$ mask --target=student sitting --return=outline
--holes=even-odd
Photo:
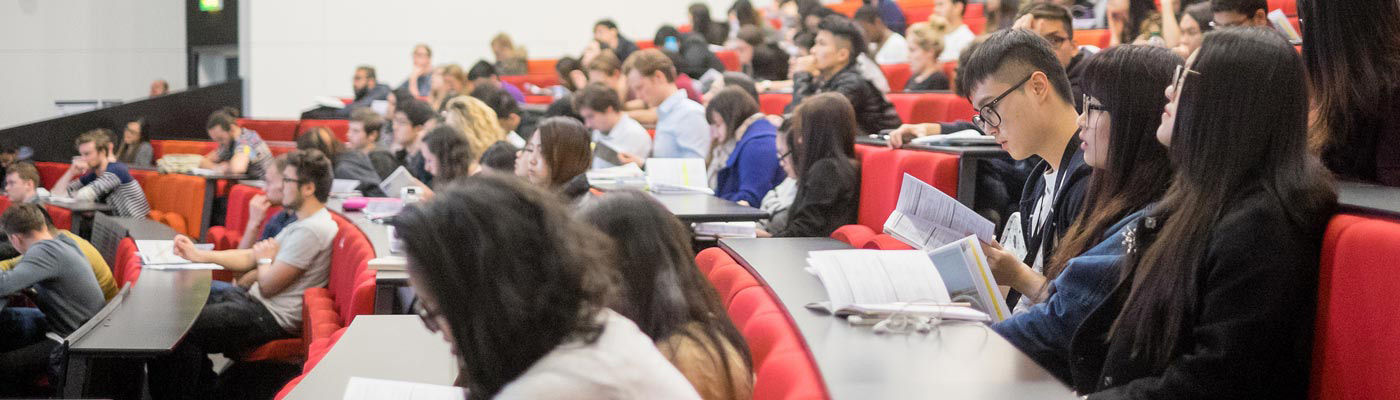
[[[524,138],[517,133],[522,121],[520,105],[518,101],[500,87],[495,85],[477,85],[470,95],[481,101],[495,113],[500,127],[505,132],[505,140],[518,147],[523,146],[525,142]]]
[[[245,352],[273,340],[296,337],[301,334],[303,293],[306,289],[325,286],[328,280],[332,242],[339,229],[325,206],[333,179],[330,159],[317,150],[297,150],[286,155],[286,167],[281,171],[286,182],[283,187],[283,205],[297,214],[297,219],[274,238],[260,242],[250,250],[205,251],[196,249],[189,238],[178,236],[175,240],[175,254],[191,261],[214,263],[234,272],[256,271],[256,282],[248,289],[233,288],[214,292],[179,346],[171,353],[157,358],[148,363],[150,391],[154,399],[189,398],[206,398],[211,393],[199,393],[212,387],[212,363],[205,354]]]
[[[422,154],[425,160],[425,169],[432,175],[434,188],[440,188],[446,185],[476,173],[477,167],[477,159],[471,149],[470,142],[457,129],[446,126],[441,126],[434,129],[425,136],[423,140],[424,150]]]
[[[426,44],[420,43],[413,48],[412,55],[412,66],[408,78],[397,88],[406,90],[414,97],[425,97],[429,95],[433,88],[433,83],[431,78],[434,69],[432,66],[432,49]]]
[[[281,171],[286,168],[286,156],[275,157],[273,164],[274,168],[269,168],[264,174],[264,188],[265,194],[256,195],[249,200],[248,223],[236,249],[251,249],[255,243],[275,237],[288,225],[295,221],[297,217],[296,210],[281,208],[285,183]],[[245,281],[240,278],[240,284],[246,288],[251,285],[253,281]],[[267,211],[275,211],[274,215],[267,217]]]
[[[758,227],[768,232],[781,231],[786,227],[790,208],[795,199],[798,188],[791,156],[780,158],[779,162],[785,174],[785,179],[766,194],[757,208],[767,212],[771,216],[767,219],[758,221]],[[775,140],[775,148],[778,154],[789,154],[791,150],[787,145],[786,140]],[[791,120],[785,120],[778,130],[780,139],[791,131]],[[752,205],[744,201],[738,201],[742,205]]]
[[[660,354],[652,340],[631,321],[608,308],[611,279],[606,271],[610,244],[599,232],[574,219],[552,194],[513,178],[489,174],[469,178],[443,189],[432,199],[408,208],[391,222],[404,241],[409,260],[409,279],[419,298],[414,307],[428,329],[441,332],[459,357],[458,385],[467,388],[473,398],[516,399],[574,398],[659,399],[700,399],[685,377]]]
[[[350,150],[357,151],[366,155],[369,159],[378,176],[382,179],[388,176],[399,165],[394,157],[387,149],[383,149],[378,145],[385,130],[385,120],[378,114],[368,109],[360,109],[352,112],[347,135],[347,145]]]
[[[129,165],[143,167],[149,167],[154,165],[153,150],[148,136],[149,132],[149,127],[144,118],[138,118],[126,123],[121,137],[120,144],[113,153],[117,161]]]
[[[298,150],[317,150],[324,154],[332,160],[334,175],[336,179],[354,180],[359,182],[356,188],[366,196],[375,197],[381,197],[385,195],[377,188],[381,180],[369,157],[362,152],[346,149],[343,143],[339,141],[329,129],[324,127],[316,127],[304,132],[297,137],[296,141]]]
[[[8,240],[24,256],[12,269],[0,270],[0,295],[10,296],[32,288],[34,301],[38,308],[6,307],[0,310],[0,367],[0,395],[11,396],[26,395],[37,376],[44,373],[50,364],[50,354],[60,343],[47,335],[67,336],[93,317],[104,305],[104,295],[87,260],[75,242],[68,236],[50,231],[41,207],[33,204],[16,204],[7,209],[0,218],[0,227],[8,236]]]
[[[119,162],[109,162],[110,131],[99,129],[80,135],[76,141],[81,160],[73,163],[69,169],[59,178],[54,187],[60,196],[71,197],[77,200],[103,203],[113,206],[116,216],[144,218],[151,210],[139,182],[132,177],[126,165]]]
[[[500,141],[487,148],[480,158],[478,173],[488,171],[508,174],[513,174],[519,149],[510,143],[505,141]]]
[[[201,162],[201,168],[211,169],[220,174],[224,174],[260,176],[268,161],[272,156],[269,147],[255,131],[237,126],[238,110],[230,108],[226,108],[211,114],[206,125],[208,136],[219,145],[214,151],[206,155]]]
[[[758,231],[759,237],[827,237],[840,226],[856,223],[860,185],[859,163],[854,157],[854,137],[860,130],[851,103],[838,93],[824,93],[806,99],[793,113],[791,130],[777,140],[785,142],[783,149],[788,151],[778,155],[779,159],[789,158],[794,167],[792,176],[798,180],[799,187],[788,213],[787,225],[778,231]]]
[[[712,139],[711,151],[706,160],[710,185],[714,190],[715,196],[732,201],[744,201],[750,204],[758,204],[765,194],[784,179],[775,148],[776,128],[760,111],[757,102],[740,88],[728,88],[721,91],[708,103],[705,113],[709,119]]]
[[[993,243],[984,248],[997,282],[1021,292],[1033,305],[992,328],[1064,382],[1070,382],[1069,340],[1080,323],[1109,293],[1117,282],[1125,253],[1124,244],[1127,233],[1151,202],[1159,200],[1171,182],[1172,168],[1165,149],[1154,139],[1166,100],[1161,94],[1172,82],[1174,68],[1183,61],[1169,50],[1155,46],[1123,45],[1105,51],[1086,62],[1086,112],[1078,118],[1086,164],[1094,168],[1092,182],[1086,191],[1084,210],[1067,230],[1059,245],[1046,262],[1043,276]]]
[[[469,89],[459,93],[463,95],[469,95],[478,87],[485,85],[494,85],[506,92],[517,102],[525,102],[524,93],[514,85],[508,82],[501,81],[494,66],[484,60],[480,60],[471,67],[467,73],[467,79],[471,81],[474,86]]]
[[[888,102],[880,91],[859,73],[856,66],[858,57],[866,45],[860,31],[849,21],[836,15],[823,20],[810,56],[798,59],[794,66],[797,71],[793,79],[793,101],[789,107],[795,107],[806,98],[820,93],[835,92],[842,94],[855,108],[861,131],[867,134],[875,134],[885,129],[899,128],[900,119],[892,104]]]
[[[618,27],[612,20],[604,19],[595,23],[593,30],[594,39],[615,54],[619,60],[627,60],[635,52],[640,50],[638,46],[633,42],[620,34]]]
[[[499,120],[496,113],[484,102],[474,97],[468,96],[459,96],[449,100],[446,107],[442,110],[445,126],[456,129],[471,145],[472,155],[480,154],[489,146],[498,141],[505,140],[507,132],[499,124]]]
[[[104,300],[111,300],[117,293],[119,289],[112,275],[110,267],[101,253],[87,240],[68,230],[60,229],[54,226],[46,211],[44,215],[48,231],[56,237],[61,236],[68,238],[77,246],[87,261],[86,265],[90,267],[102,291]],[[19,255],[12,258],[0,261],[0,270],[12,270],[23,259]],[[7,243],[7,245],[13,246],[13,243]]]
[[[531,182],[560,194],[564,199],[572,204],[580,204],[587,196],[590,188],[586,173],[589,168],[592,156],[587,128],[575,120],[559,117],[552,117],[542,121],[522,153],[524,171],[520,170],[521,162],[517,164],[517,175],[523,174]]]
[[[909,63],[911,75],[903,91],[910,92],[944,90],[950,90],[950,79],[943,71],[942,65],[937,60],[938,54],[942,51],[944,32],[948,29],[946,21],[940,17],[934,16],[928,21],[911,24],[908,31],[909,39],[908,43]]]
[[[641,124],[621,111],[622,103],[616,92],[601,83],[591,83],[573,95],[574,107],[583,118],[585,125],[592,130],[592,140],[598,146],[605,146],[617,151],[637,155],[646,155],[651,153],[652,145],[652,138]],[[592,168],[605,168],[618,166],[609,161],[595,156],[592,161]]]
[[[490,46],[496,61],[494,65],[497,70],[502,74],[509,75],[524,75],[528,73],[528,55],[525,49],[515,45],[512,38],[508,34],[501,32],[494,36],[490,42]]]
[[[736,52],[739,57],[741,65],[741,72],[758,80],[788,80],[789,56],[777,43],[770,41],[761,29],[755,26],[740,28],[737,36],[725,43],[728,49]]]
[[[28,162],[17,162],[10,165],[5,176],[5,193],[12,204],[37,204],[49,196],[49,192],[41,186],[41,179],[35,166]]]
[[[631,190],[608,193],[582,210],[579,217],[613,239],[616,244],[614,261],[620,295],[613,308],[636,324],[706,400],[747,399],[752,398],[753,374],[752,361],[743,337],[728,316],[713,287],[695,264],[690,229],[648,194]]]
[[[890,30],[880,17],[880,10],[874,5],[868,4],[859,8],[854,15],[853,19],[861,30],[869,43],[871,51],[874,55],[874,61],[879,64],[896,64],[909,62],[908,43],[901,34]]]
[[[709,151],[709,137],[707,133],[703,106],[688,98],[685,92],[676,87],[676,71],[670,58],[655,48],[638,52],[626,61],[623,68],[629,85],[647,105],[657,109],[656,133],[652,150],[652,157],[663,158],[704,158]],[[641,154],[618,153],[622,162],[638,162],[647,155]]]
[[[1211,25],[1216,28],[1239,27],[1272,27],[1268,19],[1268,0],[1212,0],[1212,10],[1214,17]]]
[[[1034,155],[1042,159],[1032,170],[1021,194],[1018,211],[1007,220],[1020,220],[1008,232],[1019,230],[1020,234],[1003,234],[1001,240],[1013,254],[1025,254],[1021,261],[1042,274],[1044,261],[1054,253],[1058,241],[1079,214],[1092,170],[1084,161],[1075,109],[1065,71],[1045,39],[1030,31],[1019,28],[993,33],[981,44],[960,73],[967,83],[972,104],[980,112],[973,120],[980,130],[991,134],[1013,159],[1024,160]],[[1015,305],[1018,310],[1028,306],[1029,302]]]
[[[1092,399],[1161,398],[1223,399],[1306,398],[1308,393],[1319,261],[1325,228],[1337,202],[1331,179],[1307,148],[1308,99],[1303,66],[1293,46],[1275,32],[1261,28],[1219,30],[1207,35],[1201,48],[1167,91],[1169,98],[1156,139],[1166,145],[1177,174],[1163,198],[1137,226],[1120,282],[1077,329],[1070,346],[1072,388]]]
[[[434,118],[434,111],[425,103],[412,98],[401,103],[393,115],[394,135],[394,142],[393,147],[394,155],[399,164],[403,166],[418,180],[428,184],[430,180],[422,166],[423,162],[421,154],[421,137],[426,133],[428,125]]]

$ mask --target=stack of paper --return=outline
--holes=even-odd
[[[195,263],[174,254],[174,240],[136,240],[137,251],[144,268],[151,269],[163,269],[220,270],[225,269],[217,264],[205,263]],[[197,244],[196,248],[203,250],[213,250],[213,244]]]
[[[740,222],[719,222],[701,223],[695,224],[695,233],[699,236],[718,238],[752,238],[756,237],[757,223],[752,221],[742,221]]]
[[[860,314],[877,312],[885,307],[907,308],[915,305],[930,305],[940,309],[952,303],[962,303],[987,316],[989,321],[1001,321],[1010,314],[993,277],[979,242],[975,236],[968,236],[930,251],[920,250],[895,251],[889,250],[839,250],[810,252],[808,260],[811,272],[817,276],[827,291],[830,311],[837,315]],[[963,312],[954,312],[943,317],[962,319],[958,315],[968,315]]]
[[[709,188],[707,170],[703,159],[695,158],[682,159],[670,158],[649,158],[646,163],[646,171],[647,181],[653,193],[698,193],[713,194],[713,190]]]
[[[896,208],[887,220],[883,228],[886,233],[917,249],[930,249],[945,245],[971,234],[983,241],[994,241],[994,224],[966,206],[935,188],[905,173]]]
[[[613,167],[596,169],[588,171],[586,175],[590,185],[607,189],[622,188],[627,188],[644,189],[647,183],[646,174],[642,169],[635,164],[629,163],[624,165]]]
[[[451,386],[438,385],[422,383],[386,380],[358,377],[351,377],[345,389],[343,400],[465,400],[466,394],[463,389]]]
[[[910,141],[911,144],[919,144],[935,146],[959,146],[982,145],[996,145],[995,137],[984,135],[978,131],[969,129],[952,133],[939,135],[933,135],[916,138]]]

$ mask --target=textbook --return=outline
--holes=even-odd
[[[703,159],[697,158],[649,158],[646,163],[646,175],[651,191],[655,193],[701,193],[713,195],[713,190],[709,188],[707,169]]]
[[[983,134],[975,130],[970,129],[947,134],[926,136],[913,139],[908,143],[935,146],[965,146],[988,145],[996,145],[996,141],[994,137]]]
[[[461,388],[450,386],[413,382],[396,381],[359,377],[352,376],[347,383],[342,400],[466,400],[466,392]]]
[[[735,222],[716,222],[698,223],[694,225],[694,231],[698,237],[727,238],[752,238],[756,237],[757,227],[757,223],[752,221],[739,221]]]
[[[424,187],[427,186],[411,175],[404,166],[398,166],[389,176],[382,180],[379,186],[382,192],[390,196],[396,196],[400,193],[402,188],[411,186]]]
[[[881,305],[908,308],[913,307],[921,311],[937,311],[949,314],[946,318],[968,315],[939,309],[962,303],[987,316],[989,321],[998,322],[1010,316],[1010,311],[1001,295],[977,236],[968,236],[932,250],[834,250],[809,252],[809,271],[819,278],[827,292],[829,300],[828,310],[839,316],[868,313],[878,310]],[[955,318],[977,320],[978,318]]]
[[[605,190],[625,189],[629,188],[636,189],[645,189],[647,185],[646,173],[639,167],[635,164],[630,163],[614,167],[594,169],[586,172],[586,176],[591,186],[601,188]]]
[[[174,254],[174,240],[135,240],[138,254],[144,268],[155,269],[199,269],[222,270],[223,268],[217,264],[201,263],[195,263]],[[196,248],[203,250],[213,250],[213,244],[195,244]]]
[[[884,232],[917,249],[928,249],[940,247],[971,234],[981,241],[994,241],[994,224],[966,206],[939,190],[905,173],[896,207],[884,225]]]

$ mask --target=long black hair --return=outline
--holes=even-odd
[[[471,167],[476,163],[477,159],[471,148],[470,142],[463,133],[455,128],[447,126],[438,126],[431,131],[423,138],[423,143],[427,150],[437,158],[437,166],[438,172],[432,177],[433,186],[438,187],[463,178],[470,176]]]
[[[1154,216],[1168,216],[1153,241],[1126,261],[1123,275],[1132,288],[1109,333],[1109,341],[1128,343],[1145,364],[1164,368],[1176,354],[1201,297],[1197,270],[1204,264],[1214,228],[1246,189],[1257,186],[1269,195],[1295,226],[1315,226],[1325,223],[1325,211],[1335,203],[1336,196],[1327,173],[1307,149],[1306,137],[1308,104],[1301,59],[1282,36],[1267,28],[1232,28],[1207,34],[1181,90],[1168,153],[1176,170],[1171,186],[1152,212]]]
[[[1170,85],[1176,67],[1183,64],[1183,60],[1168,49],[1154,46],[1120,45],[1106,50],[1086,60],[1083,67],[1084,93],[1100,101],[1111,119],[1107,157],[1105,163],[1096,167],[1082,209],[1045,267],[1045,277],[1052,279],[1065,268],[1069,260],[1088,250],[1103,239],[1107,229],[1126,216],[1161,198],[1170,183],[1173,171],[1165,147],[1157,142],[1155,135],[1166,100],[1162,93]]]
[[[1311,127],[1313,149],[1320,151],[1327,165],[1341,176],[1371,180],[1376,178],[1378,122],[1395,113],[1400,100],[1400,23],[1400,4],[1393,0],[1351,0],[1344,4],[1314,0],[1303,0],[1297,3],[1301,19],[1305,24],[1302,53],[1316,110],[1316,117]]]
[[[619,294],[613,308],[636,323],[641,330],[658,343],[681,334],[704,347],[711,359],[719,362],[712,369],[727,371],[731,361],[728,348],[737,351],[745,365],[752,369],[752,361],[743,337],[728,316],[715,290],[694,263],[689,229],[651,196],[638,191],[629,190],[611,192],[588,205],[581,213],[580,217],[613,239],[617,245],[614,265],[618,267]],[[733,375],[725,373],[732,398],[739,398],[738,386]]]
[[[713,158],[717,150],[725,144],[737,141],[737,131],[742,124],[751,117],[760,112],[760,108],[756,100],[743,89],[738,87],[727,87],[722,89],[710,100],[705,109],[706,120],[711,123],[720,122],[724,124],[725,130],[723,137],[712,141],[710,153],[706,157],[707,164],[714,162]],[[717,161],[723,163],[724,159]]]
[[[612,242],[590,227],[572,218],[557,196],[513,177],[495,174],[470,177],[437,191],[433,199],[406,209],[391,222],[404,242],[408,260],[408,273],[432,311],[447,321],[460,363],[459,386],[468,387],[474,397],[491,398],[540,359],[563,343],[574,341],[596,342],[604,327],[598,317],[608,302],[611,280],[605,267]]]
[[[117,145],[116,154],[119,160],[124,163],[130,163],[134,162],[138,151],[142,144],[146,144],[150,142],[149,133],[149,125],[144,117],[139,117],[129,121],[121,127],[121,133],[117,139],[118,147]],[[125,139],[125,131],[131,123],[137,124],[139,132],[138,134],[139,138],[137,144],[128,144]]]
[[[860,132],[852,104],[840,93],[829,92],[806,98],[793,112],[791,132],[785,135],[786,144],[792,153],[790,156],[796,177],[800,179],[819,161],[830,158],[843,158],[855,165],[854,136]]]

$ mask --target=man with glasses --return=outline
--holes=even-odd
[[[150,394],[156,399],[217,397],[207,392],[213,385],[214,372],[207,354],[248,351],[273,340],[296,337],[301,334],[303,294],[306,289],[325,286],[328,282],[332,242],[339,229],[325,206],[333,179],[331,161],[318,150],[288,152],[282,172],[282,205],[296,213],[296,221],[287,226],[274,238],[257,243],[250,249],[215,251],[199,251],[188,237],[178,236],[174,242],[174,253],[193,262],[214,263],[233,271],[256,271],[256,282],[247,290],[238,289],[214,291],[181,344],[170,353],[148,363]]]
[[[1021,13],[1013,27],[1031,30],[1048,41],[1061,66],[1065,68],[1070,83],[1072,97],[1075,101],[1076,109],[1082,111],[1084,105],[1080,102],[1083,94],[1081,87],[1083,61],[1094,54],[1092,50],[1078,47],[1073,39],[1073,21],[1069,10],[1063,6],[1052,3],[1034,3],[1022,9]]]
[[[1241,27],[1258,26],[1269,27],[1270,23],[1267,17],[1267,12],[1268,5],[1267,0],[1213,0],[1211,7],[1213,14],[1213,20],[1210,25],[1217,29],[1232,27]]]
[[[1084,161],[1078,133],[1077,115],[1070,92],[1070,85],[1064,69],[1047,40],[1029,30],[1013,29],[992,34],[980,45],[961,72],[972,104],[978,113],[972,120],[979,129],[995,137],[998,144],[1017,160],[1038,156],[1041,160],[1031,171],[1023,189],[1017,212],[1009,217],[1001,241],[1010,254],[1016,255],[1038,272],[1042,270],[1043,261],[1053,254],[1056,242],[1077,216],[1092,170]],[[1014,294],[1008,303],[1015,303],[1020,294]]]

